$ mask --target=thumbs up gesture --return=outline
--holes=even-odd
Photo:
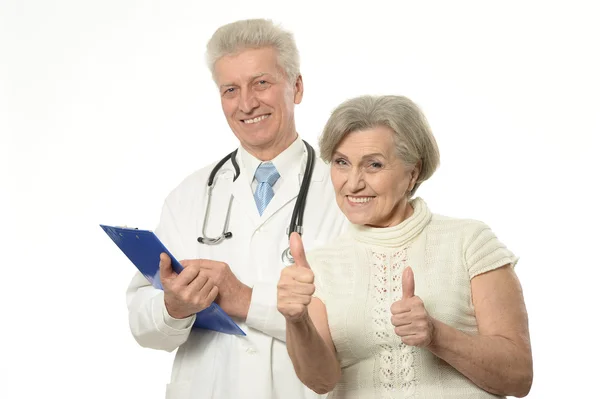
[[[314,279],[314,275],[306,259],[302,240],[299,234],[295,232],[290,235],[290,250],[295,262],[294,264],[282,270],[277,288],[278,290],[278,309],[288,321],[293,322],[301,321],[308,316],[308,306],[311,301],[312,295],[315,291]]]
[[[427,347],[432,343],[434,328],[433,320],[429,315],[420,297],[414,295],[415,291],[415,284],[413,270],[408,266],[404,271],[402,277],[402,298],[392,304],[391,309],[392,316],[390,321],[395,328],[395,333],[402,338],[402,342],[408,345],[422,347]]]

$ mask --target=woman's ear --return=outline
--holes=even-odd
[[[422,161],[420,159],[414,166],[411,172],[411,177],[409,187],[409,192],[412,192],[420,174],[422,165]]]

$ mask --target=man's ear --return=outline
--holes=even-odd
[[[302,75],[300,74],[299,74],[295,82],[294,87],[294,103],[296,104],[300,104],[302,100],[303,96],[303,91],[304,91]]]

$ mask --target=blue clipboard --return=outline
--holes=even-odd
[[[161,253],[167,253],[171,259],[173,269],[176,273],[180,273],[184,269],[181,265],[152,231],[123,227],[99,225],[112,240],[155,288],[163,290],[159,275],[159,258]],[[214,302],[209,307],[196,314],[196,318],[193,327],[207,329],[228,334],[241,335],[246,335],[242,329]]]

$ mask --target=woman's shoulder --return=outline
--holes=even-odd
[[[356,259],[354,249],[356,246],[352,244],[352,241],[347,231],[336,238],[321,246],[312,249],[306,252],[306,257],[310,267],[314,274],[315,282],[315,291],[314,296],[320,298],[326,305],[338,291],[340,282],[347,281],[348,274],[351,270]]]
[[[484,222],[479,220],[466,218],[458,218],[437,214],[433,214],[430,222],[428,226],[428,230],[433,233],[452,234],[461,237],[471,237],[476,236],[485,231],[492,229]]]
[[[351,252],[355,246],[348,232],[344,232],[339,236],[329,241],[323,245],[313,248],[307,251],[306,254],[307,259],[312,269],[325,267],[329,270],[333,264],[340,264],[340,261],[347,257],[351,257]]]
[[[461,253],[471,278],[486,271],[508,264],[515,265],[518,259],[495,234],[489,225],[479,220],[455,218],[441,215],[433,215],[428,232],[430,242],[440,243],[445,248],[452,246]]]

